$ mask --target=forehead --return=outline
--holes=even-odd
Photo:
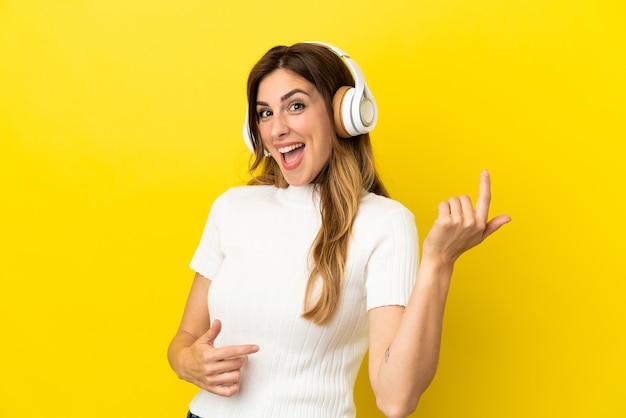
[[[299,89],[304,91],[310,95],[316,94],[317,90],[314,85],[304,78],[297,74],[289,70],[280,68],[273,71],[263,78],[259,84],[257,95],[259,101],[269,101],[273,99],[279,99],[285,94],[290,92],[295,89]]]

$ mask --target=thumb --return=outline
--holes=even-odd
[[[220,320],[216,319],[217,320],[214,320],[212,325],[206,333],[201,337],[202,343],[213,345],[214,341],[217,337],[221,331],[222,326]]]
[[[507,215],[500,215],[488,222],[485,230],[483,234],[483,240],[499,229],[503,225],[511,221],[511,217]]]

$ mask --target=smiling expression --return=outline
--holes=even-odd
[[[276,69],[265,77],[259,84],[257,95],[256,110],[258,117],[258,128],[265,148],[277,162],[287,183],[293,186],[300,186],[312,183],[330,159],[334,133],[328,111],[323,97],[312,83],[292,72],[284,69]]]

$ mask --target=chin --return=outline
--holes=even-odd
[[[287,180],[287,184],[288,182],[289,186],[298,187],[304,186],[310,183],[311,182],[305,181],[291,181]]]
[[[287,176],[283,175],[287,183],[291,186],[298,187],[307,185],[311,183],[312,181],[313,180],[299,177],[290,176]]]

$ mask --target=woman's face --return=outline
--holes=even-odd
[[[259,132],[266,150],[269,151],[280,167],[282,173],[288,184],[298,186],[309,184],[314,180],[329,160],[334,132],[332,128],[331,121],[323,97],[313,84],[289,70],[277,69],[263,78],[259,85],[256,106]]]

